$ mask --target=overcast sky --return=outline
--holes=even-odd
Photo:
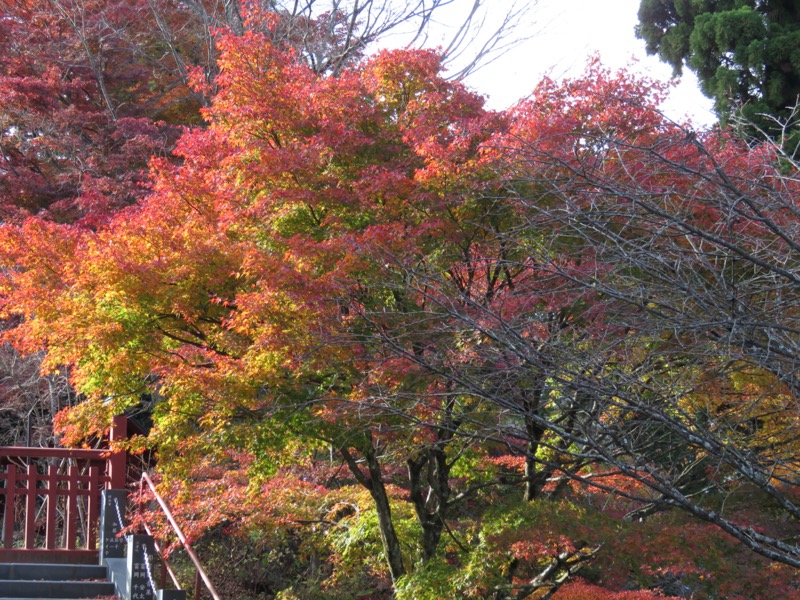
[[[541,78],[548,74],[555,78],[579,75],[583,70],[589,55],[598,51],[604,64],[613,69],[629,66],[656,79],[669,80],[673,71],[657,59],[646,55],[643,41],[635,38],[634,27],[637,22],[638,0],[539,0],[528,16],[533,23],[526,25],[526,31],[534,33],[532,38],[469,78],[466,83],[489,98],[489,107],[504,108],[530,93]],[[687,71],[665,106],[665,111],[672,119],[683,120],[687,115],[697,127],[712,124],[716,120],[711,111],[711,101],[701,94],[692,73]],[[495,13],[500,15],[512,0],[489,0],[488,4]],[[460,0],[456,3],[462,11],[472,4],[472,0]],[[456,15],[448,15],[443,20],[455,23],[459,21]]]

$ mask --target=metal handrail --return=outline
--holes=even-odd
[[[199,597],[199,587],[201,579],[214,600],[222,600],[201,565],[198,558],[174,517],[166,502],[157,491],[154,483],[146,472],[141,475],[140,487],[143,491],[145,482],[146,483],[162,510],[172,528],[194,565],[196,570],[194,597],[197,600]]]

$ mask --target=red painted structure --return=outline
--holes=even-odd
[[[126,489],[126,455],[124,451],[52,448],[0,447],[0,501],[2,505],[2,543],[0,547],[0,562],[98,562],[97,531],[100,514],[102,489]],[[122,416],[115,418],[109,438],[113,441],[124,439],[127,434],[127,419]]]
[[[122,490],[131,488],[126,453],[120,450],[13,447],[0,447],[0,514],[2,518],[0,545],[0,562],[98,563],[98,537],[103,489]],[[203,585],[214,600],[221,599],[164,499],[158,494],[155,484],[145,471],[139,481],[139,512],[144,515],[144,504],[149,498],[165,516],[173,532],[195,567],[194,598],[198,599]],[[114,418],[109,441],[118,441],[127,438],[128,423],[124,415]],[[171,575],[176,588],[181,589],[163,551],[167,545],[161,540],[154,543],[163,563],[161,588],[167,573]],[[143,518],[141,522],[148,535],[153,534]],[[121,522],[126,521],[126,515],[118,515]]]

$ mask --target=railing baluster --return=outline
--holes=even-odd
[[[17,468],[15,464],[11,463],[7,465],[6,476],[4,523],[3,530],[4,548],[9,549],[13,548],[14,538],[15,519],[16,481]]]
[[[76,465],[71,465],[68,471],[69,475],[68,484],[67,504],[65,521],[66,523],[66,534],[65,547],[70,550],[76,549],[77,528],[76,524],[78,509],[77,505],[78,495],[78,469]]]
[[[194,593],[193,600],[200,600],[201,586],[202,580],[200,571],[196,568],[195,575],[194,589]]]
[[[45,549],[51,550],[55,548],[56,524],[58,496],[58,477],[57,468],[53,465],[48,465],[46,478],[47,486],[47,505],[45,535]]]
[[[35,545],[35,524],[36,510],[38,470],[35,464],[29,464],[26,469],[27,481],[25,509],[24,532],[24,549],[32,549]]]
[[[94,551],[97,547],[96,529],[94,525],[99,522],[100,506],[99,468],[96,466],[91,466],[89,476],[88,495],[87,542],[87,548]]]

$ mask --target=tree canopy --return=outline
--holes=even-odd
[[[792,0],[728,0],[717,2],[698,2],[686,0],[641,0],[637,35],[645,41],[648,54],[656,54],[679,74],[684,66],[697,73],[703,93],[715,100],[715,111],[725,121],[738,114],[774,138],[780,138],[783,131],[780,123],[795,123],[794,109],[800,97],[800,61],[796,49],[800,44],[800,7]]]
[[[431,22],[455,0],[390,2],[386,0],[270,2],[148,0],[140,2],[57,0],[44,2],[0,1],[0,223],[21,223],[30,216],[71,227],[98,229],[119,211],[140,201],[148,192],[148,163],[152,157],[180,160],[171,153],[184,128],[204,125],[201,109],[208,106],[216,90],[218,38],[224,34],[241,35],[248,31],[262,32],[276,47],[289,51],[315,73],[331,75],[357,63],[379,37],[402,30],[413,45],[425,45]],[[7,413],[10,437],[25,436],[25,423],[36,416],[30,424],[34,439],[52,439],[52,415],[76,399],[67,382],[67,370],[41,377],[35,376],[43,354],[35,352],[24,359],[5,346],[0,378],[9,389],[25,390]],[[510,6],[500,27],[486,35],[487,44],[476,50],[467,43],[481,27],[486,1],[475,2],[441,60],[458,60],[459,68],[448,76],[457,78],[520,40],[515,30],[530,5]],[[0,325],[3,329],[14,324],[11,320]]]
[[[138,165],[149,156],[146,186],[108,186],[112,207],[63,219],[24,206],[0,226],[0,316],[8,325],[2,340],[37,358],[49,377],[67,377],[79,395],[56,418],[61,441],[78,445],[102,432],[118,412],[147,413],[153,429],[126,442],[129,451],[154,451],[163,486],[194,536],[223,544],[229,534],[285,568],[263,597],[352,597],[352,590],[398,599],[655,598],[657,593],[790,597],[799,587],[797,446],[799,349],[797,279],[798,165],[769,142],[745,144],[730,131],[693,132],[659,113],[664,86],[626,72],[609,73],[596,60],[575,80],[542,80],[530,97],[506,112],[488,111],[481,97],[445,75],[438,50],[386,50],[323,69],[300,46],[275,42],[282,21],[269,17],[256,26],[243,15],[242,29],[213,32],[214,71],[193,71],[185,88],[203,118],[156,122],[148,112],[126,117],[109,73],[87,75],[86,93],[65,97],[67,117],[86,110],[87,139],[98,111],[112,132],[125,118],[177,136],[151,157],[146,149],[129,160]],[[83,164],[67,161],[42,113],[22,111],[28,134],[9,124],[5,136],[31,142],[27,173],[55,177]],[[15,91],[34,80],[22,74],[10,80]]]

